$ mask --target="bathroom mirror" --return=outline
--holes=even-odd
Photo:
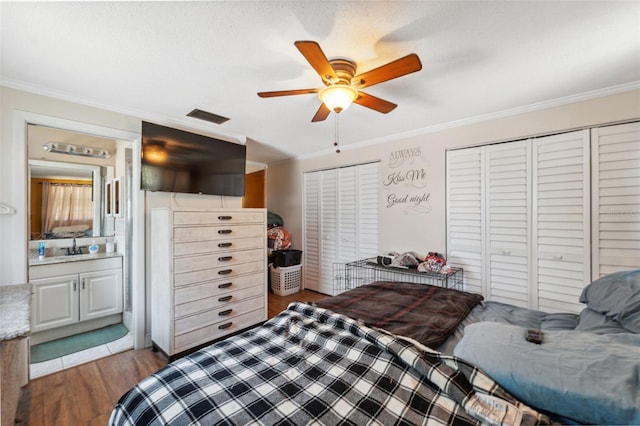
[[[102,213],[102,183],[108,175],[108,167],[82,164],[40,160],[29,160],[30,196],[30,240],[72,238],[79,238],[103,235],[104,220]]]

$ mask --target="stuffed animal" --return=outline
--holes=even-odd
[[[422,272],[440,272],[442,268],[446,265],[446,260],[443,255],[436,252],[429,252],[425,258],[424,262],[423,262],[418,265],[418,270]]]

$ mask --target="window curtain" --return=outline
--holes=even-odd
[[[50,232],[55,228],[60,226],[87,225],[91,227],[93,223],[92,186],[80,184],[63,184],[44,182],[43,185],[42,222],[42,226],[43,232]]]

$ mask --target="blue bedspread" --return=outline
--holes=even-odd
[[[454,350],[454,354],[480,367],[502,386],[518,398],[533,406],[538,407],[580,422],[592,424],[640,424],[640,335],[628,333],[623,341],[620,335],[601,335],[577,331],[544,331],[542,345],[533,344],[525,340],[525,328],[510,324],[491,322],[480,322],[466,326],[464,336]]]

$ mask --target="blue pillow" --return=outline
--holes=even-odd
[[[610,334],[629,333],[630,331],[625,328],[617,321],[608,316],[593,310],[587,307],[582,310],[579,317],[579,322],[575,328],[576,331],[590,332],[597,334]]]
[[[626,329],[634,333],[640,333],[640,269],[616,272],[602,277],[592,282],[584,288],[580,297],[580,302],[585,303],[589,309],[605,315],[620,323]]]

